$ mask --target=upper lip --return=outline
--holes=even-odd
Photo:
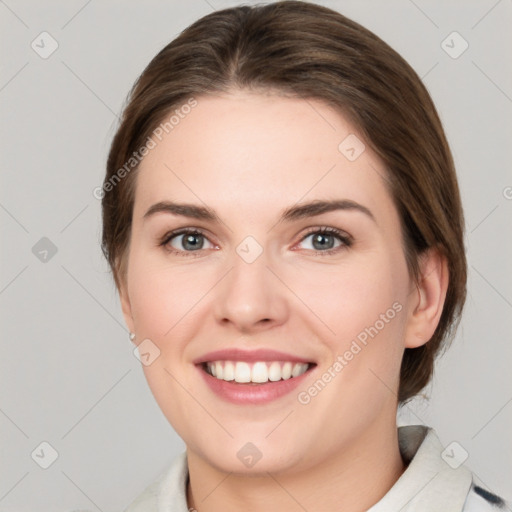
[[[244,349],[231,348],[210,352],[199,357],[192,362],[195,364],[200,364],[213,361],[244,361],[248,362],[267,361],[286,361],[298,363],[313,363],[312,359],[308,359],[295,355],[270,349],[242,350]]]

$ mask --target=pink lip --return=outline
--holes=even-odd
[[[193,363],[197,365],[207,362],[216,361],[244,361],[249,362],[264,361],[287,361],[297,363],[312,363],[314,361],[283,352],[265,349],[247,350],[232,348],[234,349],[227,349],[210,352],[194,360]]]
[[[312,370],[311,368],[300,376],[275,382],[269,382],[262,384],[239,383],[217,379],[206,372],[200,363],[196,367],[211,390],[223,400],[239,405],[248,404],[264,404],[273,401],[290,393],[300,385],[308,377]],[[290,360],[288,355],[284,360]],[[278,358],[271,360],[280,360]],[[256,359],[261,361],[263,359]]]

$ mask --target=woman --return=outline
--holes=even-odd
[[[506,509],[503,500],[474,484],[470,471],[458,462],[456,451],[446,453],[433,431],[424,426],[396,427],[397,406],[419,393],[431,379],[435,355],[450,340],[460,317],[466,294],[463,215],[451,154],[436,109],[417,75],[402,58],[374,34],[332,10],[304,2],[289,1],[254,7],[247,6],[215,12],[194,23],[155,57],[136,82],[111,147],[103,189],[103,247],[120,294],[122,308],[149,385],[160,408],[188,448],[130,507],[127,511],[334,510],[353,511],[466,511]]]

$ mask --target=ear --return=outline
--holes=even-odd
[[[431,339],[438,325],[443,309],[449,281],[447,258],[436,248],[430,248],[420,256],[419,265],[420,269],[419,281],[412,292],[408,322],[406,330],[405,343],[405,348],[415,348],[425,344]]]
[[[125,322],[130,331],[131,332],[135,332],[134,323],[127,285],[125,278],[120,282],[119,289],[119,293],[121,306]]]

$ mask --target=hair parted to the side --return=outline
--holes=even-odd
[[[467,266],[464,247],[464,219],[453,160],[442,126],[434,105],[419,77],[404,59],[373,33],[333,10],[312,3],[289,0],[266,5],[242,6],[214,12],[196,21],[156,55],[134,84],[109,153],[104,186],[112,180],[168,114],[193,98],[200,103],[200,96],[238,89],[275,92],[287,96],[320,100],[347,116],[386,166],[388,185],[401,219],[404,251],[411,275],[418,280],[418,258],[428,248],[437,247],[448,260],[449,284],[440,322],[431,340],[419,348],[405,350],[400,374],[399,401],[404,402],[421,391],[432,378],[435,356],[451,339],[459,322],[466,295]],[[103,225],[102,248],[111,268],[118,288],[125,281],[137,171],[136,166],[107,191],[102,198]]]

